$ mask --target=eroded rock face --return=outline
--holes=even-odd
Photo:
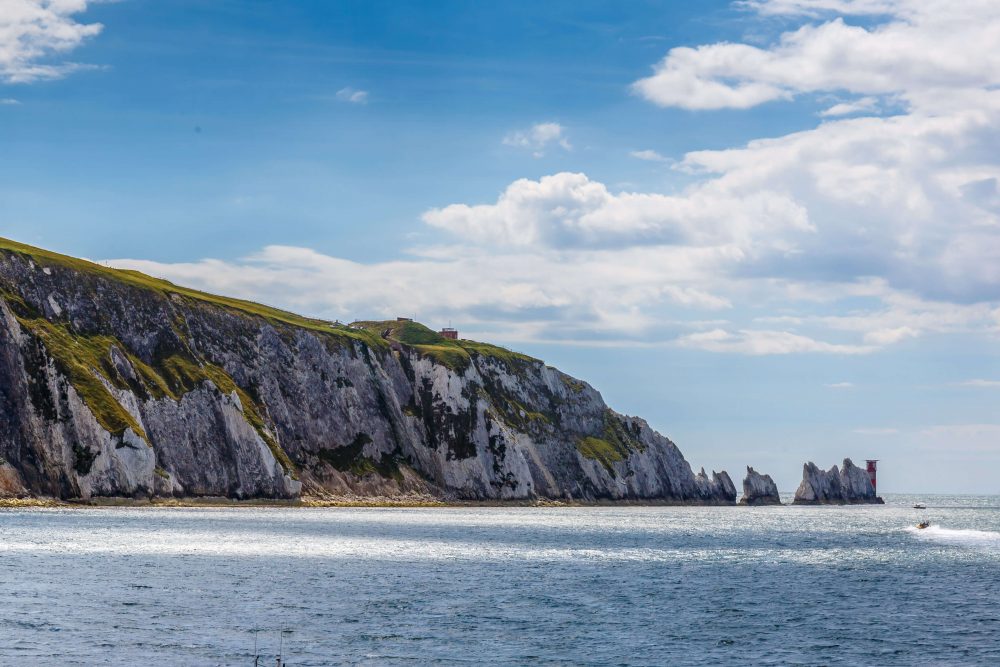
[[[828,471],[820,470],[812,461],[803,465],[803,479],[795,495],[794,504],[882,504],[883,500],[877,496],[866,471],[856,466],[847,457],[840,470],[835,465]]]
[[[683,503],[733,504],[737,493],[727,474],[695,474],[676,446],[641,419],[610,411],[594,388],[538,361],[497,348],[463,341],[464,347],[408,344],[389,328],[380,336],[378,322],[354,329],[260,313],[248,306],[203,297],[165,283],[152,285],[97,267],[90,269],[53,256],[0,249],[0,455],[0,493],[46,495],[63,498],[106,496],[224,496],[236,498],[294,498],[301,495],[361,497],[415,495],[455,500],[553,498],[650,500]],[[409,335],[437,336],[414,323]]]
[[[740,505],[780,505],[781,501],[777,487],[770,475],[762,475],[749,466],[743,482],[743,494],[739,501]]]

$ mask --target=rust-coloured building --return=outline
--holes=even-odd
[[[439,332],[441,336],[448,339],[457,340],[458,338],[458,332],[455,328],[445,327]]]

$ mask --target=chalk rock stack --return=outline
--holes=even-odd
[[[748,466],[746,476],[743,482],[743,494],[738,503],[742,505],[780,505],[781,503],[777,487],[770,475],[763,475],[755,471],[752,467]]]
[[[795,494],[793,504],[883,504],[883,500],[877,496],[866,471],[854,465],[850,458],[846,458],[840,470],[835,465],[828,471],[823,471],[812,462],[804,464],[802,481]]]

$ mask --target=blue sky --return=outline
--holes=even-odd
[[[986,0],[967,0],[958,16],[939,0],[763,0],[747,2],[293,2],[6,0],[0,16],[0,218],[3,236],[324,317],[344,320],[405,314],[531,353],[594,384],[616,410],[643,416],[678,443],[693,465],[741,473],[747,463],[772,474],[783,489],[794,489],[805,459],[827,467],[845,456],[881,458],[883,491],[1000,492],[1000,359],[1000,233],[1000,73],[1000,11]]]

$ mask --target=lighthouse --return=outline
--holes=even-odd
[[[866,460],[867,466],[867,471],[873,490],[877,492],[877,464],[878,460]]]

